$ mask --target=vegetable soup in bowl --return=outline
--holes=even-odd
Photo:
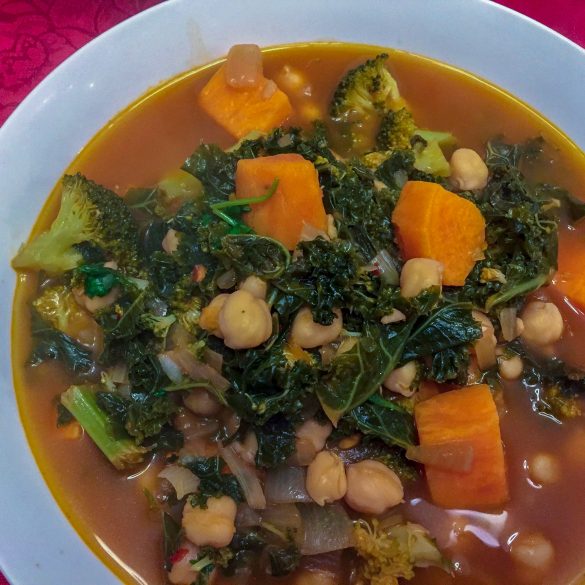
[[[16,395],[30,446],[54,497],[83,540],[123,582],[154,585],[303,584],[389,585],[408,581],[422,585],[577,584],[584,573],[585,510],[580,501],[585,478],[584,378],[585,242],[585,156],[561,131],[517,98],[467,72],[412,52],[353,43],[309,42],[260,49],[250,35],[217,62],[192,69],[152,89],[110,121],[69,164],[36,221],[31,237],[13,254],[12,266],[18,275],[13,312],[12,351]]]

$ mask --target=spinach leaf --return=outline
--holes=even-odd
[[[381,383],[400,361],[400,360],[415,321],[411,321],[394,328],[368,323],[365,328],[364,334],[351,350],[338,356],[333,360],[330,371],[322,379],[317,389],[317,393],[323,409],[332,422],[336,423],[342,416],[367,400],[378,388]]]
[[[389,445],[395,445],[405,448],[414,444],[415,436],[415,429],[412,415],[396,403],[384,399],[378,395],[373,395],[365,402],[350,411],[350,415],[353,419],[356,427],[365,434],[379,438]]]
[[[237,478],[232,474],[222,472],[225,465],[224,461],[219,457],[201,457],[187,456],[180,459],[180,463],[194,473],[200,480],[198,495],[190,497],[191,505],[198,505],[202,507],[206,507],[206,502],[209,497],[220,497],[224,495],[228,495],[237,502],[242,502],[244,499]]]
[[[481,337],[481,326],[472,316],[470,304],[465,303],[444,304],[428,316],[418,320],[405,347],[401,362],[407,362],[420,357],[432,356],[447,349],[467,344]]]
[[[118,284],[124,284],[128,281],[118,272],[101,264],[85,264],[74,270],[75,278],[80,278],[83,282],[86,295],[92,298],[105,296]]]
[[[91,351],[77,342],[71,337],[56,329],[46,322],[33,310],[31,314],[31,332],[33,343],[32,351],[27,364],[34,367],[48,360],[56,360],[62,362],[74,375],[83,377],[89,375],[94,371],[95,365]]]
[[[272,279],[280,277],[290,263],[290,253],[281,243],[271,238],[250,234],[241,234],[237,235],[227,235],[222,238],[221,245],[221,254],[237,271],[242,276],[255,275],[267,279]]]
[[[258,442],[258,448],[255,461],[257,466],[265,468],[269,468],[277,466],[283,463],[292,455],[295,450],[295,431],[290,421],[284,415],[277,415],[268,420],[264,425],[255,427],[254,431]]]

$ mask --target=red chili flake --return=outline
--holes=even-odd
[[[207,273],[207,269],[204,265],[198,264],[199,265],[195,265],[192,271],[191,277],[193,281],[194,282],[198,283],[203,281],[204,280]]]
[[[179,548],[169,559],[172,564],[176,563],[180,561],[188,554],[189,550],[186,548]]]

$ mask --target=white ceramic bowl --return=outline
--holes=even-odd
[[[585,148],[585,120],[581,112],[585,97],[585,51],[553,31],[488,0],[218,0],[171,0],[140,14],[104,34],[73,55],[35,89],[0,130],[0,194],[2,205],[0,220],[0,298],[5,299],[0,308],[0,430],[0,565],[14,585],[107,585],[119,582],[85,546],[58,508],[39,473],[24,436],[12,388],[9,325],[15,279],[8,262],[27,235],[48,193],[73,157],[108,120],[151,87],[183,71],[223,55],[232,43],[253,42],[264,45],[316,40],[343,40],[398,48],[433,57],[475,73],[504,88],[530,104],[568,134],[581,148]]]

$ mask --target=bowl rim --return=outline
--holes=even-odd
[[[576,119],[569,116],[585,98],[585,90],[577,82],[585,64],[585,50],[571,40],[528,17],[489,0],[444,0],[431,18],[427,0],[411,0],[407,6],[400,0],[362,0],[359,7],[392,16],[388,30],[375,17],[356,15],[354,0],[323,0],[316,6],[312,0],[221,0],[226,10],[211,12],[206,0],[168,0],[136,15],[100,35],[69,57],[32,90],[0,128],[0,189],[8,212],[0,219],[0,247],[3,261],[0,270],[0,293],[12,300],[16,278],[8,264],[19,242],[26,236],[48,193],[69,162],[101,127],[149,88],[197,64],[203,64],[223,54],[228,45],[252,37],[266,46],[333,36],[340,39],[388,46],[430,56],[479,75],[531,104],[562,130],[567,131],[577,145],[585,149],[585,127],[574,126]],[[11,391],[0,393],[0,423],[7,446],[0,453],[0,514],[4,519],[0,540],[0,566],[12,585],[86,582],[89,574],[95,583],[117,583],[115,575],[85,545],[62,513],[39,472],[21,424],[20,415],[12,389],[10,332],[6,326],[0,334],[0,383]],[[273,31],[255,32],[253,17],[266,12],[276,22],[285,16],[293,24],[310,10],[317,22],[310,23],[300,32],[281,36]],[[484,27],[500,26],[501,43],[490,57],[478,41]],[[157,38],[150,47],[133,48],[128,36],[138,45],[146,33],[161,30],[174,33],[170,43]],[[12,304],[0,307],[0,322],[17,326],[11,315]],[[219,27],[227,21],[233,33],[228,44],[220,38]],[[94,114],[86,128],[74,129],[71,124],[89,114]],[[129,58],[117,61],[113,71],[108,69],[108,59],[115,57],[118,50]],[[324,19],[331,11],[340,9],[346,15],[332,23]],[[527,80],[514,79],[513,71],[524,66],[530,74]],[[565,98],[556,104],[547,100],[553,88]],[[421,26],[429,39],[407,36]],[[123,91],[117,92],[122,74],[129,76]],[[36,193],[26,210],[20,204],[31,193]],[[539,47],[538,64],[529,53],[530,48]],[[62,121],[69,122],[67,137],[63,137]],[[451,38],[445,33],[459,31],[459,38]],[[91,68],[103,77],[92,79]],[[55,147],[55,140],[66,142],[66,146]],[[40,137],[31,133],[40,124]],[[577,88],[572,94],[558,88]],[[46,169],[38,165],[49,157]],[[243,27],[235,30],[237,18]],[[482,67],[472,66],[476,58]]]

